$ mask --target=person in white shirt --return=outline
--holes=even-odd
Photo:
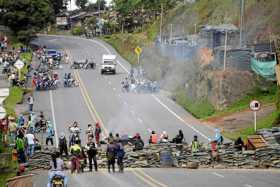
[[[35,136],[30,132],[28,132],[25,136],[27,140],[28,147],[27,152],[27,154],[29,158],[33,156],[34,152],[35,144]]]
[[[28,98],[29,112],[29,113],[33,112],[33,109],[34,99],[32,95],[31,94]]]

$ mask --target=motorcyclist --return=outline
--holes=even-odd
[[[127,91],[129,91],[129,81],[127,76],[121,83],[124,90],[125,89]]]
[[[51,184],[53,177],[57,175],[62,177],[63,178],[64,186],[67,186],[67,177],[63,171],[64,167],[64,163],[62,159],[59,158],[59,154],[60,153],[56,152],[51,155],[52,159],[50,162],[50,169],[48,177],[48,183],[47,187],[51,187],[52,186]]]
[[[92,161],[93,161],[95,169],[96,172],[98,170],[97,161],[96,154],[97,156],[97,150],[95,144],[93,140],[93,137],[90,136],[87,143],[85,147],[87,152],[89,163],[89,170],[92,171]]]
[[[78,174],[80,171],[80,157],[82,150],[80,144],[79,146],[80,142],[81,141],[75,141],[74,146],[73,144],[70,148],[70,152],[72,157],[71,158],[71,173],[73,173],[76,169]]]
[[[68,74],[66,72],[64,75],[64,87],[68,87]]]

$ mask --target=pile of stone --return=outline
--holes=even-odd
[[[133,151],[133,147],[129,146],[125,147],[126,151],[124,162],[126,168],[153,168],[166,167],[189,168],[207,168],[211,167],[218,168],[245,168],[249,169],[254,168],[280,168],[280,146],[276,147],[268,147],[256,150],[240,151],[236,150],[232,144],[224,145],[219,149],[219,160],[215,161],[212,159],[210,147],[206,146],[202,146],[199,152],[195,153],[192,153],[190,147],[186,144],[182,144],[178,145],[174,144],[159,144],[155,145],[148,145],[143,150],[137,151]],[[37,152],[29,162],[30,169],[48,169],[49,165],[51,151],[43,151],[41,152]],[[107,168],[107,161],[105,147],[99,148],[98,163],[100,168]]]
[[[273,146],[273,147],[276,146],[276,147],[279,146],[280,142],[280,127],[274,127],[270,129],[261,129],[257,131],[257,134],[262,136],[264,138],[268,145]]]

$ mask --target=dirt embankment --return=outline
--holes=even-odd
[[[222,131],[232,132],[241,129],[253,126],[253,120],[254,120],[253,116],[253,112],[249,109],[246,110],[230,114],[224,115],[217,117],[213,117],[206,120],[202,121],[203,124],[222,129]],[[260,111],[257,112],[257,121],[264,118],[276,110],[275,106],[273,105],[267,105],[262,107]]]

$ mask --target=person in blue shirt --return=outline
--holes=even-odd
[[[46,130],[47,134],[46,140],[46,144],[47,146],[50,141],[52,146],[53,146],[53,138],[55,133],[52,125],[49,120],[48,122],[47,120],[47,132]]]

